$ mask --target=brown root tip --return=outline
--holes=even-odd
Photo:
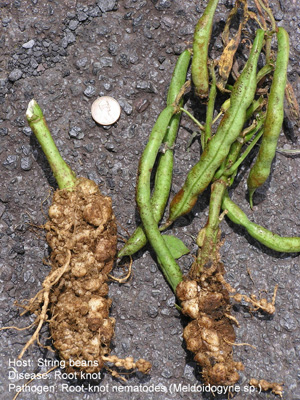
[[[148,374],[150,371],[152,367],[152,364],[149,362],[143,359],[139,359],[136,363],[136,367],[138,370],[140,372],[144,374]]]

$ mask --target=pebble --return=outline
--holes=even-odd
[[[118,100],[120,105],[123,110],[127,115],[131,115],[131,114],[133,110],[133,108],[127,101],[123,99],[120,99]]]
[[[68,26],[71,31],[72,31],[76,30],[77,26],[78,28],[79,22],[78,20],[72,20],[70,21]]]
[[[99,62],[100,68],[108,67],[112,67],[113,63],[113,59],[110,57],[103,57],[101,58],[100,58]]]
[[[6,136],[8,133],[8,129],[6,128],[0,128],[0,136]]]
[[[88,15],[91,17],[96,17],[101,15],[101,11],[100,11],[99,7],[96,6],[94,7],[88,11]]]
[[[19,69],[15,69],[9,74],[8,79],[12,82],[14,82],[22,78],[23,72]]]
[[[96,88],[94,86],[90,85],[84,90],[84,95],[89,98],[93,97],[94,96],[96,92]]]
[[[32,131],[30,127],[24,127],[22,130],[23,133],[27,136],[31,136]]]
[[[77,19],[78,17],[79,22],[83,22],[87,20],[88,19],[88,15],[84,12],[83,11],[79,11],[77,14]]]
[[[171,7],[171,1],[167,0],[160,0],[156,3],[155,7],[157,10],[162,11],[167,9]]]
[[[164,378],[169,379],[173,376],[173,374],[171,370],[167,368],[164,368],[164,369],[161,374]]]
[[[79,69],[83,68],[87,65],[88,61],[88,58],[87,57],[83,57],[83,58],[78,59],[75,64],[76,68]]]
[[[22,45],[23,48],[27,49],[31,49],[35,44],[35,40],[32,39]]]
[[[289,312],[285,312],[283,317],[280,321],[280,325],[285,329],[288,331],[292,331],[296,330],[298,325],[296,320],[293,314]]]
[[[69,136],[72,138],[74,138],[80,140],[84,138],[84,134],[81,129],[80,127],[75,126],[71,128],[69,132]]]
[[[104,13],[108,11],[112,11],[115,8],[117,0],[98,0],[97,4],[101,11]]]
[[[136,110],[140,113],[144,112],[148,107],[150,104],[149,100],[145,98],[141,98],[143,99],[138,100],[135,105]]]
[[[5,205],[1,203],[0,204],[0,218],[1,218],[5,211]]]
[[[93,143],[89,143],[85,145],[84,148],[90,153],[92,153],[94,150],[94,145]]]
[[[118,47],[116,43],[112,42],[111,41],[108,45],[108,52],[113,56],[114,56],[118,53],[117,52]]]
[[[121,53],[118,61],[120,65],[124,68],[128,68],[129,64],[129,56],[128,58],[127,54],[123,53],[122,54]]]
[[[18,242],[14,244],[12,248],[12,250],[18,254],[23,255],[25,252],[24,245],[22,243]]]
[[[113,143],[109,142],[107,142],[104,147],[109,151],[111,152],[115,152],[116,151]]]
[[[8,155],[6,159],[3,163],[3,165],[6,169],[11,170],[15,169],[17,167],[17,163],[18,157],[17,155]]]
[[[147,314],[148,314],[150,318],[156,318],[158,314],[158,310],[157,307],[156,307],[153,305],[149,305],[147,312]]]
[[[30,157],[24,157],[22,158],[21,159],[21,164],[20,162],[21,168],[22,170],[27,171],[31,170],[32,166],[32,158]]]

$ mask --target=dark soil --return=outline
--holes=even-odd
[[[135,201],[135,186],[138,161],[155,120],[164,106],[170,77],[178,55],[192,39],[193,29],[204,8],[200,1],[86,0],[81,4],[74,0],[1,0],[0,61],[0,152],[1,174],[0,206],[1,268],[0,274],[1,324],[23,327],[33,322],[34,316],[20,316],[13,302],[30,298],[41,289],[41,284],[51,269],[41,261],[50,255],[44,232],[33,225],[43,225],[50,202],[49,193],[56,185],[46,161],[25,120],[26,105],[34,97],[42,107],[54,138],[64,158],[77,174],[95,180],[104,195],[110,196],[118,223],[131,233],[139,222]],[[250,312],[243,302],[233,307],[233,315],[241,325],[236,330],[236,341],[255,345],[256,350],[248,346],[234,347],[234,359],[243,363],[245,367],[239,382],[241,392],[236,395],[238,400],[275,398],[274,394],[249,394],[244,391],[250,378],[263,379],[272,382],[284,382],[284,400],[300,399],[299,365],[300,345],[300,312],[299,257],[270,251],[249,237],[245,232],[225,219],[220,226],[226,241],[220,250],[227,273],[224,277],[239,293],[249,295],[267,291],[270,299],[277,283],[276,313],[272,317]],[[110,283],[109,295],[112,300],[111,316],[117,320],[112,352],[120,357],[144,358],[153,363],[151,374],[146,377],[139,373],[127,376],[127,385],[106,372],[95,387],[101,388],[103,400],[134,399],[197,399],[209,397],[192,391],[192,384],[202,384],[192,356],[183,345],[183,321],[174,306],[175,298],[161,274],[149,249],[144,249],[134,258],[132,279],[126,284]],[[254,211],[250,210],[246,197],[246,172],[242,167],[233,197],[254,221],[282,235],[300,235],[300,203],[299,158],[277,153],[271,179],[256,194]],[[14,397],[16,389],[9,390],[9,384],[22,385],[30,378],[14,375],[13,368],[19,373],[45,372],[51,367],[44,360],[57,360],[53,353],[37,346],[29,347],[22,366],[14,366],[17,357],[33,330],[18,331],[1,331],[1,361],[0,384],[4,388],[0,398],[6,400]],[[19,395],[18,400],[73,399],[97,399],[101,396],[85,383],[64,379],[57,369],[45,379],[36,380],[29,385],[33,390]],[[300,102],[300,5],[296,0],[270,1],[278,24],[288,30],[291,40],[289,78]],[[175,166],[172,196],[179,190],[189,169],[199,157],[199,142],[195,140],[189,152],[184,151],[195,126],[184,117],[175,151]],[[197,247],[193,240],[207,219],[207,198],[204,194],[190,214],[177,222],[173,230],[195,254]],[[90,116],[91,103],[100,95],[111,95],[123,106],[120,120],[110,128],[97,126]],[[220,0],[214,30],[214,49],[221,50],[219,33],[233,1]],[[280,147],[299,148],[298,128],[286,122],[286,133],[280,136]],[[193,260],[192,255],[180,259],[180,264],[186,274]],[[41,343],[50,345],[48,328],[45,324],[41,334]],[[115,269],[113,274],[120,276],[124,271]],[[45,392],[54,386],[55,393]]]

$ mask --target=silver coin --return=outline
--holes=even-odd
[[[98,124],[103,125],[110,125],[114,123],[118,120],[120,116],[121,110],[119,103],[113,98],[109,96],[104,96],[96,99],[93,103],[91,109],[92,117]]]

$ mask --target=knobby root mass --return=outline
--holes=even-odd
[[[116,252],[117,238],[117,231],[115,217],[112,210],[111,199],[102,195],[94,182],[81,177],[73,190],[57,190],[54,194],[52,204],[49,209],[49,219],[45,225],[47,241],[52,251],[50,258],[52,269],[50,273],[43,283],[43,288],[25,307],[26,311],[34,312],[38,315],[37,320],[38,326],[33,336],[24,348],[20,356],[22,356],[31,343],[38,339],[38,333],[44,321],[48,320],[54,347],[58,351],[60,358],[66,362],[66,371],[78,370],[90,373],[98,372],[105,366],[105,362],[109,362],[126,369],[136,368],[145,373],[149,372],[152,364],[142,359],[135,362],[130,358],[122,360],[115,356],[110,356],[110,344],[114,334],[115,319],[109,316],[111,301],[108,297],[108,275],[112,268]],[[72,359],[72,366],[68,363]]]
[[[233,325],[235,320],[231,313],[231,309],[229,291],[223,276],[225,272],[224,265],[219,261],[213,261],[204,265],[203,271],[198,279],[188,275],[177,287],[177,296],[181,302],[182,313],[192,319],[185,328],[183,335],[188,350],[195,354],[194,359],[202,369],[202,373],[203,379],[206,384],[228,386],[233,385],[239,380],[239,375],[238,370],[243,370],[245,366],[240,362],[235,362],[232,357],[232,347],[236,338]]]

